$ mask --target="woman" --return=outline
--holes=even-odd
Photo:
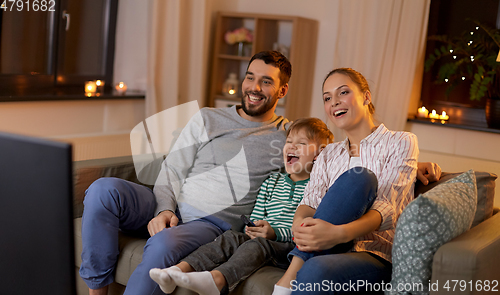
[[[360,73],[348,68],[339,68],[329,73],[323,84],[324,107],[330,121],[346,132],[347,138],[342,142],[328,145],[318,157],[313,168],[310,181],[306,188],[303,199],[295,214],[292,230],[296,247],[290,254],[293,258],[287,271],[275,287],[274,294],[315,294],[327,291],[332,294],[348,292],[370,291],[370,286],[377,288],[390,281],[392,267],[391,262],[392,243],[397,219],[407,204],[412,200],[417,171],[418,147],[416,135],[410,133],[389,131],[383,124],[376,126],[373,118],[374,110],[367,81]]]

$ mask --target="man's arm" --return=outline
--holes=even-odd
[[[167,227],[177,226],[178,219],[174,212],[176,211],[178,198],[185,179],[196,158],[198,148],[203,141],[208,141],[203,119],[200,111],[194,115],[184,128],[164,161],[153,190],[157,201],[156,216],[152,219],[148,225],[148,231],[152,236]]]
[[[430,182],[434,182],[439,180],[441,176],[441,168],[438,164],[430,162],[418,162],[417,165],[418,170],[417,171],[417,179],[421,181],[424,185],[426,185]]]

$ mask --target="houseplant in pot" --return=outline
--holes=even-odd
[[[430,36],[427,40],[434,40],[443,44],[427,57],[425,64],[425,71],[429,71],[436,64],[439,68],[435,82],[439,84],[444,83],[448,83],[449,85],[446,92],[448,96],[451,90],[462,83],[470,83],[469,94],[471,100],[477,100],[486,99],[486,106],[485,111],[487,123],[490,128],[496,128],[500,129],[500,62],[497,62],[497,58],[500,48],[500,30],[492,28],[477,21],[468,20],[471,22],[471,29],[462,33],[460,36],[452,36],[442,35]]]

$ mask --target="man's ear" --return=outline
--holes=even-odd
[[[279,94],[278,98],[282,98],[283,97],[287,94],[288,90],[288,83],[286,83],[286,84],[280,87],[280,96]]]

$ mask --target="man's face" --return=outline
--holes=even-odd
[[[274,113],[275,107],[279,98],[283,97],[287,93],[283,90],[284,86],[280,87],[280,69],[274,66],[266,64],[263,60],[255,59],[249,66],[244,80],[242,84],[242,90],[243,94],[242,99],[242,108],[245,113],[250,116],[255,117],[266,115],[270,112]]]

